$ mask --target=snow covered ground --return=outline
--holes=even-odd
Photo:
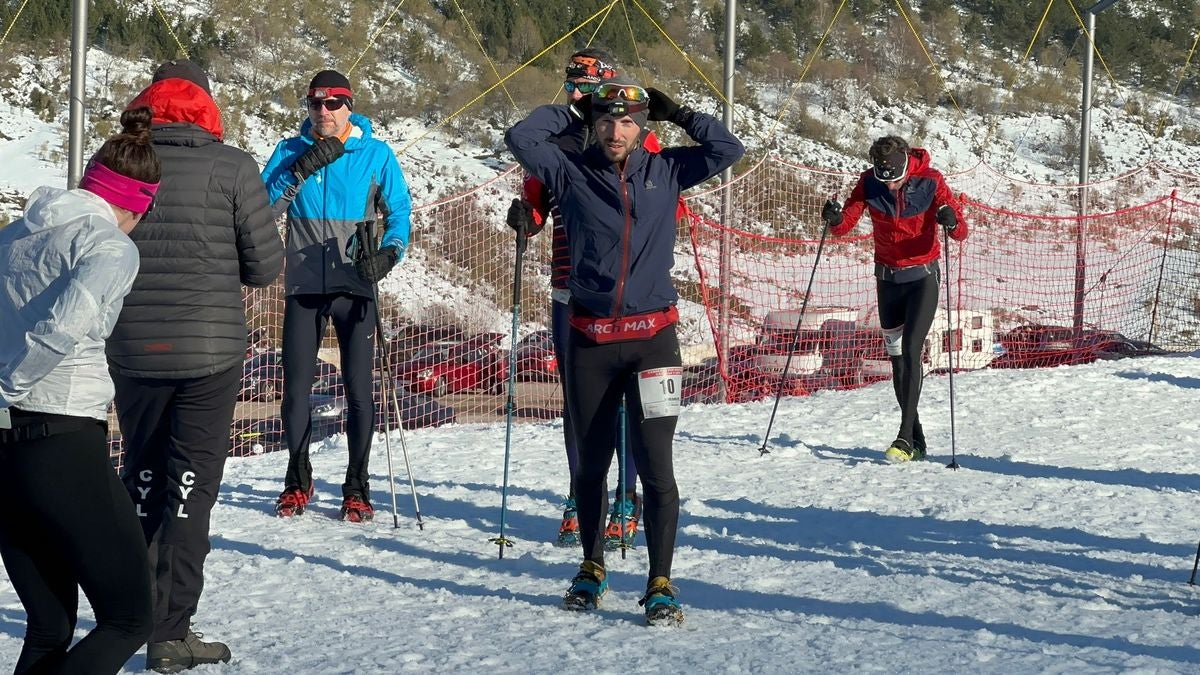
[[[400,529],[385,510],[368,526],[336,520],[346,449],[342,436],[326,442],[313,455],[318,492],[314,508],[298,519],[281,521],[271,514],[287,458],[279,453],[230,461],[213,523],[206,589],[195,628],[231,644],[234,664],[199,668],[198,673],[586,672],[1200,673],[1195,627],[1200,598],[1187,581],[1200,528],[1195,507],[1200,489],[1200,353],[1043,370],[978,371],[954,376],[959,470],[951,472],[948,380],[928,378],[922,408],[932,459],[899,467],[881,461],[899,419],[888,383],[782,401],[768,456],[758,454],[771,403],[685,408],[676,438],[675,454],[682,504],[674,578],[688,617],[681,629],[647,629],[636,604],[646,580],[644,541],[625,558],[608,555],[613,590],[601,610],[585,615],[559,609],[559,602],[580,552],[551,546],[566,480],[559,422],[517,425],[514,434],[506,534],[517,541],[501,561],[489,539],[498,533],[504,439],[503,425],[440,428],[406,433],[426,529],[418,531],[395,437]],[[7,580],[0,576],[0,663],[13,663],[20,646],[24,614]],[[375,442],[373,462],[375,504],[390,511],[383,443]],[[85,607],[80,632],[94,625]]]

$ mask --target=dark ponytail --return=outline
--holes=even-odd
[[[92,160],[120,174],[145,183],[158,183],[161,179],[161,165],[152,145],[150,131],[153,114],[152,108],[143,106],[124,111],[120,119],[123,131],[109,138],[94,155]]]

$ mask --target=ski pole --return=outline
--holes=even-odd
[[[792,343],[786,358],[778,389],[765,433],[763,444],[759,449],[760,457],[770,452],[767,448],[770,433],[783,393],[793,354],[798,350],[800,338],[800,331],[811,293],[817,268],[819,264],[829,228],[825,226],[822,231],[816,255],[797,322]]]
[[[1191,585],[1195,585],[1195,580],[1197,572],[1197,568],[1200,567],[1200,543],[1198,543],[1196,558],[1194,564],[1191,576],[1188,583]]]
[[[508,363],[508,391],[505,409],[506,423],[505,448],[499,536],[488,540],[498,545],[499,558],[503,559],[505,547],[513,547],[514,542],[505,536],[507,493],[512,442],[513,420],[515,412],[516,357],[518,336],[523,258],[528,243],[525,231],[524,222],[517,228],[513,288],[511,342]]]
[[[627,511],[628,493],[627,476],[628,472],[627,455],[627,414],[624,397],[618,408],[619,425],[619,465],[618,488],[619,494],[618,503],[620,530],[619,546],[622,559],[626,559],[626,550],[632,547],[625,539],[626,528],[629,518],[626,514],[632,511]]]
[[[953,348],[957,346],[951,318],[952,305],[951,301],[949,232],[943,227],[943,234],[946,264],[945,278],[948,338],[948,346],[953,349],[948,349],[949,371],[949,400],[952,461],[946,466],[957,471],[959,467],[956,457],[955,411],[954,390],[954,377],[955,363],[954,355],[957,350]]]
[[[390,438],[390,413],[393,408],[396,412],[402,452],[409,480],[418,528],[423,531],[423,520],[420,512],[418,498],[403,431],[403,415],[399,405],[394,383],[388,381],[393,377],[392,370],[381,325],[381,314],[378,298],[378,281],[373,281],[371,285],[376,327],[376,352],[383,368],[381,389],[384,418],[384,437],[390,494],[392,503],[394,528],[399,528],[398,510]],[[355,224],[360,244],[360,256],[374,255],[377,247],[372,236],[368,234],[365,222]],[[390,390],[391,396],[390,406],[387,396]]]

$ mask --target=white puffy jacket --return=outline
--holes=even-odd
[[[15,407],[28,411],[106,419],[106,410],[115,392],[106,363],[104,342],[112,330],[138,270],[139,256],[135,244],[118,228],[111,206],[103,199],[88,191],[40,187],[30,195],[23,218],[0,229],[0,407]]]

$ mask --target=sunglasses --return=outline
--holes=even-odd
[[[150,201],[142,215],[144,217],[151,213],[154,209],[156,205],[156,195],[149,192],[151,191],[141,187],[140,191],[144,194],[150,195]]]
[[[564,82],[563,89],[569,94],[577,90],[586,95],[595,92],[600,85],[597,83],[587,82],[577,83],[569,80]]]
[[[609,102],[620,101],[626,101],[630,103],[635,103],[648,102],[649,97],[647,91],[641,87],[634,85],[606,84],[601,84],[595,91],[594,96],[601,101]]]
[[[323,107],[329,111],[335,111],[340,109],[347,104],[346,100],[340,97],[335,97],[324,99],[317,99],[311,98],[307,99],[308,107],[310,110],[315,111]]]

